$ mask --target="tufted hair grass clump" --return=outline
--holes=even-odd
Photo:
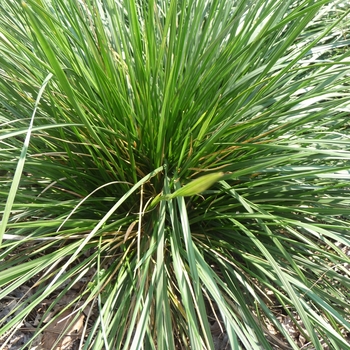
[[[27,347],[49,326],[45,320],[57,304],[61,308],[52,321],[73,307],[75,320],[84,315],[84,327],[79,336],[81,349],[214,349],[213,322],[219,324],[232,349],[273,349],[278,346],[297,350],[306,344],[315,348],[346,349],[349,345],[349,264],[350,230],[350,128],[349,119],[350,9],[343,1],[285,0],[129,0],[2,0],[0,6],[0,185],[1,218],[0,231],[0,301],[10,297],[22,285],[31,290],[0,323],[0,338],[15,331],[36,313],[43,313]],[[304,340],[303,345],[282,323],[287,317]],[[42,305],[46,300],[53,301],[44,311]]]

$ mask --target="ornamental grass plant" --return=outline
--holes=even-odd
[[[350,215],[350,84],[350,10],[345,1],[283,0],[2,0],[0,6],[0,239],[0,300],[6,300],[21,286],[28,288],[27,298],[16,300],[16,307],[0,321],[0,335],[6,340],[34,314],[42,314],[27,344],[28,348],[49,327],[48,314],[79,285],[79,290],[50,321],[71,308],[75,319],[84,316],[79,349],[214,349],[213,324],[219,324],[232,349],[347,349],[350,329],[349,279]],[[283,322],[287,317],[305,340],[303,345],[288,331]],[[42,310],[46,299],[53,302]]]

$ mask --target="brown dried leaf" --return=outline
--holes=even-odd
[[[60,315],[47,327],[43,333],[42,342],[42,350],[64,350],[69,348],[76,339],[78,339],[82,332],[84,320],[84,315],[81,315],[70,325],[76,315],[71,313],[73,313],[73,309],[68,309]],[[60,340],[56,345],[59,338]]]

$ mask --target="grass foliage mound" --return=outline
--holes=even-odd
[[[79,290],[65,308],[75,307],[75,318],[84,312],[85,324],[80,343],[81,349],[214,349],[213,322],[219,322],[233,349],[270,349],[283,342],[294,350],[302,347],[282,323],[288,317],[310,348],[348,349],[347,334],[350,330],[349,303],[350,192],[349,11],[343,1],[309,0],[127,0],[1,0],[0,9],[0,157],[1,246],[0,299],[4,299],[21,286],[31,287],[31,295],[0,322],[0,335],[16,329],[48,299],[55,300],[42,317],[34,336],[46,328],[45,317],[79,283]]]

